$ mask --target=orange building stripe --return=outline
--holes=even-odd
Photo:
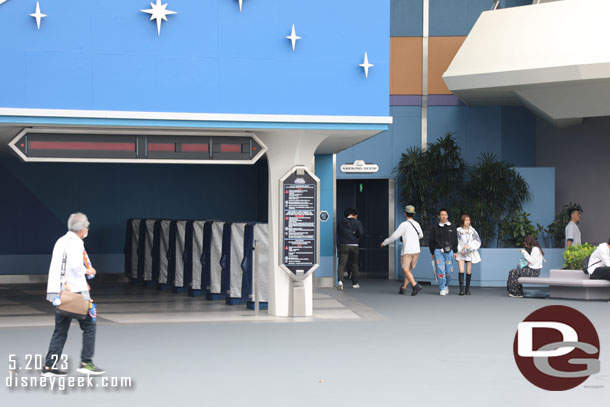
[[[457,52],[466,38],[465,36],[453,36],[449,37],[429,37],[428,82],[428,94],[452,94],[447,87],[442,78],[442,76],[447,69]]]
[[[417,95],[422,93],[422,37],[390,37],[390,95]]]

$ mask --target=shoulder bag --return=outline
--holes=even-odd
[[[88,313],[90,301],[86,300],[81,294],[71,292],[65,281],[65,277],[67,258],[67,252],[68,242],[64,251],[62,259],[61,278],[61,283],[62,289],[59,296],[61,303],[56,308],[56,312],[60,315],[81,320],[86,319]]]

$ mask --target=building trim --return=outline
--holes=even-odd
[[[387,125],[392,123],[392,116],[336,116],[314,115],[285,115],[263,114],[240,114],[206,113],[162,112],[127,111],[83,110],[43,109],[15,108],[0,108],[0,116],[17,117],[60,118],[72,118],[133,120],[205,122],[242,122],[259,123],[263,122],[274,123],[308,123],[331,124],[364,124]]]

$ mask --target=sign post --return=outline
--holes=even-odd
[[[295,166],[279,180],[282,193],[281,202],[281,216],[282,234],[280,256],[280,265],[290,276],[294,280],[303,280],[319,267],[318,259],[319,235],[318,219],[319,207],[319,179],[304,166]]]
[[[295,316],[306,316],[306,291],[304,280],[312,274],[319,266],[319,179],[304,166],[295,166],[280,179],[281,234],[282,233],[279,264],[282,269],[287,272],[291,279],[291,285],[292,297],[290,315]]]

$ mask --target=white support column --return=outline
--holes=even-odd
[[[422,43],[422,109],[421,132],[421,146],[422,150],[426,150],[428,145],[428,83],[429,79],[428,70],[429,40],[429,0],[423,0],[423,20]]]
[[[270,315],[279,316],[293,316],[294,292],[298,292],[304,296],[306,309],[305,316],[312,316],[313,274],[302,282],[304,290],[293,290],[300,282],[294,282],[286,272],[279,267],[279,258],[280,254],[279,247],[282,235],[279,222],[280,216],[280,178],[296,165],[302,165],[312,170],[314,154],[318,146],[329,136],[323,135],[294,136],[287,134],[258,134],[258,136],[268,149],[266,154],[269,168],[269,186],[268,215],[269,239],[269,286],[268,311]]]

